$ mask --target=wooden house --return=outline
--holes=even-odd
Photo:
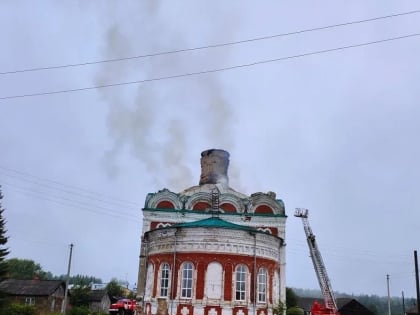
[[[41,314],[52,312],[60,312],[64,297],[65,289],[65,282],[61,280],[29,280],[7,279],[0,282],[0,291],[4,292],[10,302],[26,305],[34,305]]]
[[[111,302],[109,295],[108,296],[107,290],[103,289],[104,290],[91,290],[89,293],[89,308],[91,311],[107,313],[110,306]]]

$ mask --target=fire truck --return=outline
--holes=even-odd
[[[311,310],[311,315],[339,315],[335,298],[328,275],[327,276],[327,271],[317,244],[315,236],[312,232],[308,219],[308,209],[297,208],[294,215],[296,217],[300,217],[302,220],[311,257],[320,288],[324,299],[324,306],[316,302],[312,305]]]

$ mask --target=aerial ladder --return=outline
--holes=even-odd
[[[326,268],[322,259],[321,253],[318,248],[315,236],[312,232],[308,219],[308,209],[297,208],[294,215],[296,217],[300,217],[302,220],[309,248],[310,254],[319,284],[324,300],[325,306],[322,306],[315,302],[311,310],[312,315],[317,315],[338,314],[337,311],[338,311],[335,297],[328,277]]]

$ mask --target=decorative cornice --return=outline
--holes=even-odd
[[[162,201],[169,201],[173,203],[175,209],[182,209],[183,207],[182,201],[180,200],[179,195],[173,192],[172,192],[165,188],[153,194],[148,194],[146,201],[145,208],[157,208],[157,205]]]
[[[245,231],[231,230],[219,228],[207,228],[177,229],[167,229],[150,231],[147,235],[147,250],[149,255],[153,254],[178,252],[205,253],[211,252],[215,254],[222,254],[252,256],[262,257],[278,261],[279,257],[279,251],[284,250],[281,245],[282,239],[272,235],[263,233],[251,234]]]

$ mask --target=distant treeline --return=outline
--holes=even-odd
[[[388,315],[388,299],[386,296],[370,295],[363,294],[361,295],[348,294],[339,292],[335,292],[336,298],[352,298],[356,300],[362,304],[376,315]],[[402,297],[390,297],[391,315],[404,315],[403,301]],[[306,297],[321,298],[322,295],[320,290],[309,289],[291,288],[298,297]],[[414,308],[416,304],[416,300],[413,298],[405,298],[404,301],[405,311],[407,311]]]
[[[69,277],[69,284],[79,285],[83,286],[87,286],[93,283],[102,283],[102,279],[93,276],[81,275],[77,274],[79,275],[74,275]],[[48,279],[59,280],[66,280],[66,275],[62,274],[64,275],[54,276],[53,276]]]

